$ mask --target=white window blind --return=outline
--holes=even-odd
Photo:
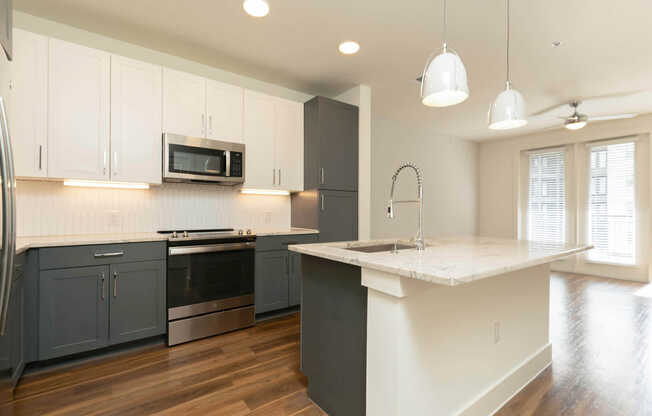
[[[589,241],[596,247],[588,252],[588,260],[621,264],[635,264],[635,174],[634,170],[635,142],[591,146],[590,154],[589,213]]]
[[[566,242],[566,200],[565,177],[565,153],[563,149],[553,150],[529,153],[529,176],[527,222],[527,239],[532,241],[551,242]]]

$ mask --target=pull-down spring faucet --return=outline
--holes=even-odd
[[[415,241],[418,252],[423,252],[425,246],[423,234],[423,199],[422,174],[419,168],[418,168],[412,163],[405,163],[396,170],[392,177],[392,183],[389,201],[387,207],[387,218],[394,218],[394,211],[393,204],[400,203],[414,203],[418,204],[418,229],[415,237]],[[417,182],[417,200],[405,200],[395,201],[393,200],[394,196],[395,183],[400,172],[406,168],[410,168],[415,171]]]

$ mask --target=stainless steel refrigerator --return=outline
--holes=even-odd
[[[0,176],[2,200],[0,208],[1,221],[0,272],[0,346],[9,345],[7,330],[8,317],[11,289],[14,271],[14,261],[16,246],[15,193],[15,181],[12,150],[7,116],[9,95],[9,63],[12,53],[12,5],[10,0],[0,0],[0,41],[5,53],[0,53]],[[15,382],[13,369],[7,360],[0,360],[0,403],[10,400],[13,396],[13,390]]]

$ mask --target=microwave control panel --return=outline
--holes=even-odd
[[[243,175],[242,169],[243,163],[243,152],[235,152],[231,151],[230,154],[230,177],[242,177]]]

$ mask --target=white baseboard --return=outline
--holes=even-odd
[[[461,410],[457,414],[457,416],[489,416],[494,414],[500,409],[552,363],[552,345],[548,343],[530,356],[499,380],[479,395]]]

